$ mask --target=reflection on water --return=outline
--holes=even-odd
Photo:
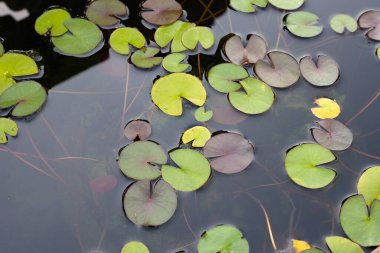
[[[283,31],[280,23],[283,13],[271,8],[249,15],[227,10],[211,24],[218,39],[233,31],[239,34],[258,33],[266,38],[270,47],[291,52],[298,59],[307,54],[325,53],[333,57],[340,65],[342,74],[338,84],[330,88],[318,89],[302,80],[290,89],[276,90],[277,100],[271,110],[263,115],[246,117],[234,112],[233,124],[227,125],[221,120],[206,123],[211,131],[225,130],[242,132],[255,146],[255,162],[245,171],[235,175],[213,174],[209,183],[196,193],[179,193],[179,206],[173,218],[166,224],[158,228],[143,228],[135,226],[124,216],[121,205],[121,194],[131,181],[122,175],[115,160],[119,148],[128,143],[122,136],[123,126],[132,119],[141,118],[149,120],[154,128],[152,138],[168,150],[177,147],[182,132],[196,124],[193,117],[194,107],[188,104],[183,117],[176,118],[165,115],[153,105],[149,94],[153,78],[167,74],[160,67],[150,71],[142,71],[128,64],[126,58],[114,53],[106,47],[89,58],[81,59],[66,57],[53,53],[47,42],[32,33],[31,21],[20,23],[20,28],[30,31],[24,35],[12,36],[15,30],[3,25],[11,22],[6,20],[0,26],[8,49],[35,49],[44,57],[45,75],[40,81],[50,88],[48,101],[42,112],[34,118],[19,122],[21,135],[0,148],[0,245],[3,252],[118,252],[126,241],[141,240],[154,252],[174,252],[181,249],[196,253],[196,241],[205,229],[224,223],[234,224],[242,231],[250,243],[253,252],[273,252],[264,216],[259,203],[266,209],[271,221],[274,237],[278,248],[286,247],[288,238],[298,238],[323,247],[323,237],[332,234],[343,235],[338,222],[339,206],[342,200],[356,191],[355,186],[359,176],[365,168],[379,163],[378,159],[368,157],[358,152],[364,152],[379,157],[380,141],[378,114],[380,99],[376,101],[357,117],[353,118],[379,90],[379,63],[374,54],[375,43],[367,40],[360,30],[353,35],[338,36],[328,28],[329,17],[341,12],[356,16],[367,8],[380,8],[380,4],[374,0],[356,1],[322,0],[307,2],[304,8],[318,14],[325,29],[321,36],[311,39],[298,39]],[[296,143],[312,141],[309,129],[316,120],[309,112],[313,99],[321,96],[327,96],[338,100],[342,106],[341,122],[348,122],[355,135],[353,149],[337,153],[338,161],[331,165],[339,172],[335,183],[324,189],[315,191],[303,189],[290,182],[283,167],[284,152]],[[90,181],[113,174],[117,179],[116,188],[106,193],[93,192]],[[228,98],[217,93],[204,81],[209,98],[205,108],[219,110],[230,110],[228,103],[218,102]],[[194,18],[195,10],[187,9],[189,18]],[[204,54],[215,54],[216,46]]]

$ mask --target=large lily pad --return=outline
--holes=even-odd
[[[249,253],[249,245],[247,240],[243,236],[240,230],[231,225],[219,225],[205,232],[202,236],[198,244],[198,253],[217,253],[221,252],[230,253],[234,252],[241,253]]]
[[[131,61],[136,67],[146,69],[152,68],[156,66],[161,64],[161,63],[163,59],[162,57],[155,56],[161,51],[157,48],[151,47],[143,47],[142,49],[138,50],[134,53],[133,53],[131,57]]]
[[[246,139],[242,135],[235,133],[221,133],[212,137],[206,144],[203,151],[205,156],[211,160],[210,163],[213,169],[219,172],[227,174],[231,174],[240,172],[246,169],[250,165],[253,160],[254,155],[254,149],[252,144]]]
[[[52,36],[60,36],[64,34],[68,31],[68,28],[64,25],[65,21],[72,19],[70,14],[67,10],[59,8],[54,8],[56,9],[51,9],[46,11],[39,17],[37,19],[35,23],[35,29],[38,34],[43,35],[47,34],[48,33]]]
[[[191,65],[187,63],[182,63],[182,61],[184,61],[186,57],[186,55],[185,54],[177,53],[173,53],[168,55],[163,59],[162,64],[163,68],[169,72],[176,73],[185,72]]]
[[[152,131],[150,123],[148,121],[138,119],[140,120],[133,120],[129,122],[126,126],[124,130],[124,134],[128,140],[132,140],[132,141],[137,139],[140,140],[145,140],[151,135],[151,131]]]
[[[158,226],[163,224],[169,220],[174,215],[177,205],[177,196],[175,191],[169,184],[162,180],[156,182],[152,182],[147,180],[143,180],[130,184],[124,193],[123,200],[123,205],[125,213],[130,220],[137,225],[148,226]]]
[[[316,25],[319,19],[319,17],[313,13],[304,11],[297,11],[286,16],[285,20],[285,24],[287,28],[292,34],[297,36],[300,37],[307,38],[314,37],[320,34],[323,30],[323,26]]]
[[[271,63],[270,64],[260,59],[255,65],[254,70],[258,77],[270,86],[278,88],[285,88],[290,86],[294,84],[298,81],[301,74],[298,63],[292,56],[286,53],[277,51],[273,51],[268,53],[268,57]]]
[[[308,82],[316,86],[329,86],[335,83],[339,78],[340,74],[339,67],[335,60],[330,57],[326,55],[320,55],[319,54],[317,64],[315,64],[311,56],[307,56],[301,59],[300,64],[300,69],[303,76]]]
[[[376,199],[380,201],[380,166],[375,166],[367,169],[361,176],[357,185],[358,193],[363,195],[368,206],[372,206],[371,205]]]
[[[223,63],[217,65],[213,67],[209,70],[207,75],[207,79],[211,86],[216,90],[220,92],[227,93],[239,90],[242,87],[238,81],[242,80],[248,77],[249,75],[248,73],[242,66],[230,63]]]
[[[165,25],[170,24],[177,20],[181,17],[183,12],[182,7],[179,3],[174,0],[147,0],[142,4],[143,10],[141,15],[144,20],[152,24],[159,25]]]
[[[325,239],[327,244],[329,248],[332,253],[364,253],[363,249],[360,246],[346,238],[337,236],[330,236],[332,237],[328,237]]]
[[[355,32],[358,28],[358,24],[356,20],[352,17],[350,15],[344,14],[336,14],[330,21],[330,25],[332,29],[336,32],[340,34],[344,33],[345,29],[347,29],[350,33]]]
[[[160,145],[150,141],[139,141],[128,145],[122,149],[119,156],[118,163],[122,172],[127,176],[133,179],[138,180],[142,180],[146,179],[151,180],[158,178],[161,174],[161,173],[157,166],[167,163],[167,157],[165,152]]]
[[[187,50],[187,49],[182,43],[182,36],[185,31],[195,26],[194,24],[188,22],[184,22],[179,20],[169,25],[164,26],[160,26],[156,31],[154,35],[154,38],[157,44],[161,47],[166,47],[171,41],[171,52],[175,53],[176,52],[181,52]]]
[[[192,146],[195,147],[204,147],[204,146],[209,139],[211,138],[211,134],[209,130],[206,127],[202,126],[195,126],[185,131],[183,135],[182,136],[182,142],[185,144],[192,142]]]
[[[165,181],[172,185],[174,189],[181,191],[194,191],[198,189],[204,185],[208,180],[210,176],[211,172],[210,165],[206,158],[199,152],[194,150],[188,149],[177,149],[169,153],[171,158],[179,167],[179,168],[167,165],[162,166],[162,176]]]
[[[356,195],[350,197],[344,201],[340,211],[340,222],[343,229],[346,235],[353,241],[364,247],[375,246],[380,245],[380,200],[374,200],[371,206],[369,212],[364,198],[362,195]]]
[[[181,73],[173,73],[156,80],[152,88],[151,94],[153,102],[166,114],[174,116],[178,116],[182,115],[182,98],[183,98],[198,106],[201,106],[205,103],[207,94],[205,89],[203,86],[201,81],[196,77],[189,74]]]
[[[10,77],[5,76],[1,76],[0,74],[0,95],[7,89],[16,83],[14,79]]]
[[[9,52],[0,57],[0,77],[6,78],[13,77],[20,77],[37,74],[39,71],[38,67],[35,61],[30,57],[23,54]]]
[[[188,29],[183,33],[182,38],[182,43],[185,47],[189,49],[194,50],[198,44],[199,42],[204,49],[208,49],[212,47],[213,46],[215,42],[215,38],[213,33],[211,29],[207,27],[200,26],[196,26]]]
[[[315,189],[322,188],[326,186],[332,182],[336,176],[336,172],[333,170],[325,167],[319,166],[333,161],[337,158],[332,152],[318,144],[301,144],[292,148],[287,152],[285,160],[285,168],[287,173],[292,180],[297,184],[303,187],[311,189]]]
[[[333,119],[339,116],[341,112],[341,110],[339,104],[335,101],[331,99],[327,98],[319,98],[314,101],[314,103],[319,107],[315,107],[311,108],[311,112],[317,117],[321,119]]]
[[[121,251],[121,253],[150,253],[149,250],[146,245],[140,242],[136,241],[131,241],[124,245]]]
[[[113,31],[110,37],[110,38],[109,42],[113,50],[121,54],[128,55],[130,52],[130,45],[134,46],[136,48],[141,48],[145,45],[146,41],[145,37],[143,35],[140,31],[135,28],[125,27],[121,28],[119,28]]]
[[[234,9],[241,12],[251,13],[256,11],[255,5],[256,6],[258,6],[264,8],[267,6],[268,2],[268,0],[230,0],[230,6]]]
[[[369,30],[366,34],[369,38],[375,40],[380,41],[380,11],[371,10],[364,13],[359,17],[358,21],[360,28],[365,29],[369,29]]]
[[[86,11],[86,15],[89,20],[98,25],[103,26],[112,26],[117,24],[120,22],[117,16],[127,16],[127,8],[124,3],[118,0],[96,0],[91,2],[88,7]]]
[[[304,4],[304,0],[269,0],[270,4],[271,4],[276,7],[280,9],[287,10],[294,10],[299,8]]]
[[[17,124],[13,120],[6,118],[0,118],[0,144],[4,144],[7,143],[8,139],[6,135],[6,134],[12,136],[17,136],[18,132],[18,128]]]

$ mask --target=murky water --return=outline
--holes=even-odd
[[[329,19],[336,13],[346,13],[356,17],[366,9],[380,9],[378,0],[309,0],[303,9],[318,14],[325,29],[320,36],[310,39],[299,39],[284,31],[280,24],[284,13],[272,8],[260,9],[256,14],[245,14],[226,9],[224,3],[211,3],[211,10],[218,15],[216,20],[201,6],[210,2],[201,0],[183,1],[189,20],[212,26],[218,40],[230,32],[241,34],[257,33],[265,37],[270,48],[288,51],[298,59],[307,54],[325,53],[333,57],[341,67],[341,78],[335,86],[321,89],[313,87],[302,80],[290,89],[276,90],[277,101],[270,111],[260,116],[246,117],[228,107],[226,96],[215,93],[205,81],[209,98],[205,107],[215,110],[217,121],[206,123],[211,131],[224,130],[240,132],[255,145],[255,161],[246,171],[233,175],[213,174],[209,183],[195,193],[179,193],[179,206],[174,216],[169,222],[158,228],[143,228],[135,226],[122,214],[121,197],[126,186],[132,182],[121,174],[115,160],[119,148],[129,143],[122,136],[122,129],[129,120],[140,118],[149,120],[153,127],[152,139],[168,150],[177,147],[182,132],[196,124],[193,116],[194,106],[187,105],[183,117],[176,118],[165,115],[152,104],[149,93],[154,78],[167,74],[161,67],[148,71],[139,70],[127,63],[127,58],[116,54],[106,46],[91,57],[81,58],[66,57],[53,52],[48,40],[36,34],[33,29],[34,20],[48,7],[55,4],[68,7],[74,15],[82,15],[86,1],[21,1],[9,0],[9,4],[13,9],[28,8],[33,15],[17,25],[10,17],[0,18],[0,37],[4,37],[6,49],[35,50],[44,58],[41,64],[45,66],[45,75],[39,81],[50,89],[48,101],[42,112],[32,118],[19,121],[20,133],[17,139],[11,138],[7,146],[0,146],[0,252],[119,252],[124,243],[131,240],[141,240],[154,252],[174,252],[182,249],[196,253],[196,242],[204,230],[217,224],[230,223],[241,229],[250,244],[252,252],[273,252],[264,215],[259,203],[264,207],[269,216],[277,248],[285,248],[290,237],[308,241],[314,245],[324,247],[323,238],[328,235],[344,235],[337,220],[341,201],[356,191],[356,183],[363,170],[372,165],[379,164],[380,148],[379,114],[380,100],[376,101],[356,118],[355,115],[379,92],[380,64],[375,55],[376,43],[368,40],[362,31],[342,36],[335,34],[328,26]],[[352,149],[337,153],[338,159],[332,166],[338,171],[336,182],[321,190],[309,190],[298,187],[290,181],[283,167],[285,151],[296,143],[313,141],[308,130],[316,120],[309,111],[314,99],[323,96],[336,99],[342,106],[341,122],[347,122],[355,136]],[[119,181],[115,189],[107,193],[92,193],[89,181],[106,175],[115,175]],[[137,22],[137,2],[128,1],[132,19],[123,22],[128,25],[138,25],[148,37],[153,33]],[[217,45],[202,54],[202,67],[206,68],[216,60]],[[194,62],[192,73],[198,73],[197,59],[189,59]],[[231,111],[228,123],[220,113]],[[56,173],[60,179],[48,177]],[[110,31],[105,30],[105,37],[109,36]],[[359,152],[374,155],[369,157]]]

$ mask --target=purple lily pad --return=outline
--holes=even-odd
[[[92,2],[91,2],[86,11],[86,15],[89,20],[98,25],[103,26],[112,26],[117,24],[121,21],[116,16],[126,16],[128,12],[127,13],[127,8],[124,3],[118,0],[97,0]]]
[[[136,140],[146,140],[151,134],[151,130],[152,132],[151,126],[149,122],[145,120],[137,119],[139,120],[133,120],[128,123],[125,128],[124,133],[125,137],[129,140],[133,141]]]
[[[106,175],[108,176],[103,176],[95,179],[90,182],[90,186],[93,191],[96,192],[102,192],[102,193],[111,191],[117,184],[117,179],[115,176],[111,175]]]
[[[365,29],[370,29],[366,34],[369,38],[375,40],[380,41],[380,11],[379,11],[372,10],[365,12],[359,17],[358,21],[360,28]]]
[[[330,57],[326,55],[319,55],[318,57],[317,64],[315,64],[311,56],[306,56],[300,60],[300,69],[302,74],[307,81],[313,85],[318,86],[329,86],[335,83],[339,79],[340,73],[339,67],[335,60]]]
[[[146,21],[152,24],[159,25],[165,25],[170,24],[174,22],[180,18],[183,12],[182,6],[174,0],[147,0],[142,4],[143,9],[141,13],[142,18]]]

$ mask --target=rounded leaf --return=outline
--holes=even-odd
[[[124,3],[118,0],[96,0],[91,2],[87,9],[85,14],[90,21],[98,25],[103,26],[112,26],[117,24],[120,22],[117,16],[127,16],[127,8]]]
[[[316,25],[319,19],[319,17],[313,13],[304,11],[298,11],[290,14],[286,16],[285,20],[285,24],[287,28],[292,34],[297,36],[300,37],[307,38],[314,37],[320,34],[323,30],[323,26]]]
[[[352,17],[346,14],[336,14],[330,21],[330,25],[332,29],[333,30],[337,33],[341,34],[344,33],[345,29],[352,33],[356,31],[358,29],[358,25],[356,20]]]
[[[365,12],[359,17],[358,22],[360,28],[365,29],[369,29],[369,30],[366,34],[367,37],[374,40],[380,41],[380,11],[371,10],[366,12]]]
[[[332,237],[328,237],[325,239],[328,246],[331,252],[332,253],[364,253],[363,249],[360,246],[346,238],[337,236],[330,236]]]
[[[380,200],[380,166],[375,166],[367,169],[361,176],[358,183],[357,187],[358,193],[363,195],[368,206],[371,206],[375,199]]]
[[[140,31],[135,28],[125,27],[121,28],[119,28],[113,31],[110,37],[109,43],[110,43],[112,49],[118,53],[121,54],[128,55],[130,52],[130,45],[134,46],[136,48],[141,48],[145,45],[146,41],[145,37],[143,35]]]
[[[4,144],[7,143],[8,140],[6,134],[15,137],[13,136],[17,136],[18,132],[18,128],[17,124],[13,120],[6,118],[0,118],[0,144]]]
[[[333,119],[339,116],[341,112],[341,110],[339,104],[333,100],[328,98],[319,98],[314,101],[314,103],[319,106],[317,107],[311,108],[311,110],[312,114],[321,119]]]
[[[152,131],[150,123],[148,121],[137,119],[139,120],[133,120],[129,122],[126,126],[124,130],[124,136],[129,140],[133,141],[137,139],[140,140],[145,140],[151,135],[151,131]]]
[[[159,25],[165,25],[170,24],[177,20],[181,17],[183,12],[182,7],[179,3],[174,0],[146,0],[142,5],[143,9],[141,13],[142,18],[146,21],[152,24]]]
[[[335,83],[339,78],[340,74],[339,67],[335,60],[328,56],[324,55],[319,55],[316,65],[313,60],[310,56],[303,57],[300,62],[300,69],[303,76],[307,81],[313,85],[318,86],[329,86]]]
[[[204,147],[204,146],[209,139],[211,138],[211,134],[209,130],[205,127],[201,126],[195,126],[185,131],[183,135],[182,136],[182,142],[185,144],[192,142],[192,146],[195,147]]]
[[[35,29],[38,34],[43,35],[47,34],[49,32],[51,36],[60,36],[66,33],[69,29],[64,25],[65,21],[72,19],[70,14],[67,10],[59,8],[54,8],[56,9],[51,9],[46,11],[39,17],[37,19],[35,23]]]
[[[191,23],[178,20],[178,21],[168,25],[160,26],[156,31],[154,35],[155,42],[161,47],[166,47],[171,41],[171,50],[173,53],[176,52],[181,52],[187,50],[187,49],[182,43],[182,36],[185,31],[191,28],[196,25]]]
[[[287,10],[294,10],[299,8],[304,4],[304,0],[269,0],[269,3],[274,6],[280,9]]]
[[[11,77],[19,77],[37,74],[39,71],[38,67],[35,61],[30,57],[26,55],[22,54],[9,52],[10,53],[6,53],[0,57],[0,76],[3,80],[4,79]]]
[[[209,70],[207,75],[207,79],[211,86],[216,90],[220,92],[227,93],[239,90],[241,87],[240,83],[236,82],[248,77],[249,75],[248,73],[242,66],[230,63],[224,63],[216,65]]]
[[[230,6],[234,9],[241,12],[250,13],[255,12],[256,10],[255,6],[257,5],[258,6],[264,8],[267,6],[268,2],[268,0],[230,0]]]
[[[197,109],[194,114],[195,118],[198,122],[206,122],[210,120],[213,116],[213,111],[210,110],[206,112],[204,107],[201,107]]]
[[[163,58],[161,57],[156,57],[156,55],[161,51],[157,48],[151,47],[142,47],[144,48],[138,50],[134,53],[133,53],[131,57],[131,61],[136,67],[144,69],[149,69],[161,64]]]
[[[183,33],[182,38],[182,44],[187,48],[193,50],[194,50],[199,42],[201,45],[204,49],[208,49],[212,47],[214,45],[215,39],[214,35],[211,29],[207,27],[200,26],[196,26],[188,29]]]
[[[124,245],[123,249],[122,247],[121,253],[150,253],[149,250],[146,245],[142,243],[137,241],[133,241]]]
[[[163,68],[169,72],[176,73],[185,72],[190,66],[191,68],[190,64],[184,63],[182,63],[186,57],[186,55],[179,53],[173,53],[168,55],[163,59],[162,64]]]

